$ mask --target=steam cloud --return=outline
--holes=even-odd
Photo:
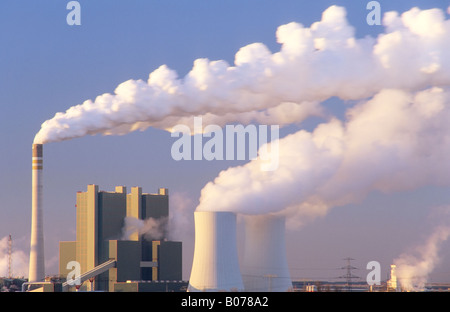
[[[194,200],[190,199],[188,194],[184,192],[172,192],[169,198],[169,204],[170,208],[169,212],[168,227],[171,229],[168,232],[168,240],[183,240],[190,236],[194,233],[194,211],[196,207]]]
[[[28,275],[28,255],[24,254],[26,253],[13,244],[12,253],[12,264],[11,271],[13,277],[22,277]],[[4,236],[0,241],[0,276],[8,276],[8,236]]]
[[[156,218],[149,218],[144,220],[138,219],[134,217],[126,217],[124,220],[124,225],[122,231],[122,239],[127,240],[133,234],[138,232],[138,235],[142,235],[149,240],[161,239],[165,233],[167,222],[167,218],[154,219]]]
[[[344,122],[336,119],[320,124],[312,133],[302,130],[279,140],[279,168],[275,171],[264,172],[259,169],[259,158],[239,167],[230,168],[221,172],[218,177],[203,188],[197,210],[230,210],[249,214],[281,212],[299,216],[301,220],[325,214],[329,208],[357,202],[361,200],[371,191],[392,192],[412,189],[426,185],[450,185],[450,168],[447,159],[450,152],[450,126],[448,122],[450,115],[450,90],[434,87],[413,93],[401,90],[382,90],[372,98],[357,105],[347,111],[348,120]],[[290,218],[291,223],[296,219]]]
[[[438,226],[428,238],[424,244],[417,246],[410,252],[406,252],[400,255],[394,262],[397,267],[397,276],[403,290],[410,291],[419,291],[424,289],[428,276],[435,268],[440,263],[439,252],[441,246],[450,236],[450,227],[446,226]]]
[[[399,16],[396,12],[388,12],[383,19],[387,30],[375,40],[368,38],[356,40],[345,19],[345,11],[338,7],[331,7],[323,13],[322,21],[314,24],[309,28],[299,28],[296,23],[279,27],[278,39],[288,27],[296,40],[287,40],[280,53],[298,53],[294,63],[304,62],[304,66],[295,69],[301,72],[296,78],[303,95],[312,90],[318,100],[323,94],[331,94],[342,99],[358,99],[357,103],[348,109],[346,120],[342,121],[332,117],[328,121],[321,124],[312,132],[302,130],[279,140],[279,169],[272,172],[259,171],[259,158],[242,166],[223,170],[216,179],[205,186],[202,191],[198,210],[232,210],[250,214],[263,213],[289,213],[304,221],[311,217],[323,215],[332,207],[358,202],[370,191],[391,192],[412,189],[425,185],[450,185],[449,168],[446,158],[450,150],[449,124],[450,110],[449,73],[449,53],[446,49],[450,43],[445,37],[450,35],[450,21],[444,19],[444,12],[436,9],[422,11],[415,8]],[[310,80],[297,80],[305,73],[299,69],[306,69]],[[315,51],[307,43],[314,43]],[[294,223],[295,218],[289,218],[290,223]]]
[[[112,94],[104,94],[73,107],[43,123],[34,143],[50,143],[90,135],[106,135],[123,134],[152,127],[169,130],[176,124],[191,124],[193,116],[202,116],[205,123],[224,125],[230,122],[276,124],[281,126],[300,122],[311,116],[327,118],[311,132],[302,130],[279,139],[279,168],[275,171],[261,171],[259,158],[244,165],[225,170],[203,188],[197,210],[227,210],[251,214],[268,213],[281,213],[301,218],[289,218],[288,222],[295,223],[326,214],[330,208],[360,201],[371,191],[393,192],[417,188],[424,185],[449,185],[450,125],[450,23],[441,9],[422,10],[414,8],[403,13],[387,12],[382,20],[386,31],[377,37],[356,38],[354,29],[347,21],[345,8],[333,5],[323,12],[322,19],[308,27],[295,22],[280,26],[275,33],[281,49],[273,54],[263,43],[255,43],[241,48],[236,54],[233,67],[223,60],[195,59],[192,70],[183,78],[179,78],[176,72],[164,65],[152,72],[147,80],[129,80],[119,85]],[[347,110],[346,120],[340,120],[332,116],[320,103],[332,97],[337,97],[352,104]],[[438,229],[422,256],[434,256],[434,247],[449,236],[449,232]]]
[[[112,94],[107,93],[70,108],[64,113],[58,113],[51,119],[44,122],[34,141],[41,144],[97,134],[109,135],[122,134],[153,127],[169,130],[176,124],[191,124],[186,122],[193,115],[202,116],[205,122],[223,125],[229,122],[277,124],[282,125],[299,122],[312,115],[323,115],[323,110],[319,102],[334,96],[347,100],[356,100],[370,97],[384,88],[418,89],[433,85],[448,85],[450,81],[450,60],[449,21],[445,19],[445,13],[440,9],[422,10],[414,8],[400,16],[397,12],[386,12],[384,20],[386,32],[377,38],[355,38],[354,28],[347,23],[345,8],[332,6],[323,12],[322,20],[307,27],[295,22],[280,26],[275,33],[281,50],[273,54],[263,43],[254,43],[240,49],[235,56],[234,67],[222,60],[212,61],[205,59],[195,60],[191,71],[182,79],[177,77],[177,73],[164,65],[152,72],[147,80],[129,80],[119,85]]]

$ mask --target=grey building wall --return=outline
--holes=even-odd
[[[131,241],[109,240],[109,259],[114,259],[117,261],[116,268],[110,269],[108,273],[109,289],[112,290],[114,282],[125,282],[128,280],[140,280],[141,278],[140,264],[141,260],[141,243],[137,241]]]
[[[163,241],[158,247],[158,280],[182,280],[182,243],[173,241]]]
[[[126,215],[126,193],[116,193],[100,192],[98,195],[98,246],[99,262],[101,263],[108,260],[108,240],[114,240],[121,239],[124,222]]]

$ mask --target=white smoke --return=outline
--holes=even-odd
[[[127,216],[124,220],[124,225],[122,229],[122,239],[125,240],[129,239],[130,236],[136,233],[140,236],[145,236],[143,237],[149,240],[156,240],[164,238],[166,230],[167,222],[167,218],[148,218],[144,220],[133,217]]]
[[[308,27],[298,23],[290,23],[279,27],[275,33],[281,50],[273,53],[261,42],[242,47],[236,54],[233,66],[224,61],[195,60],[191,71],[183,79],[165,65],[152,72],[147,80],[129,80],[119,85],[112,94],[104,94],[75,106],[45,122],[35,138],[35,143],[46,143],[99,134],[108,135],[123,134],[152,127],[169,130],[176,124],[190,124],[192,116],[202,116],[205,123],[223,125],[230,122],[275,124],[284,125],[301,122],[310,116],[328,117],[329,112],[320,104],[331,97],[359,102],[347,110],[347,119],[342,121],[332,117],[310,132],[303,130],[279,139],[279,168],[275,171],[261,172],[259,158],[241,166],[222,171],[217,178],[203,188],[197,210],[232,210],[251,214],[268,213],[282,213],[301,218],[288,218],[288,223],[324,215],[332,207],[360,201],[371,191],[393,192],[412,189],[427,185],[450,185],[450,164],[447,159],[450,152],[450,23],[441,9],[422,10],[414,8],[403,13],[387,12],[382,20],[386,31],[376,37],[356,38],[354,29],[347,21],[345,8],[332,6],[323,12],[322,19]],[[440,233],[433,242],[443,241],[447,234]]]
[[[28,275],[28,265],[29,261],[28,257],[25,252],[20,249],[16,246],[13,241],[12,251],[11,256],[12,256],[11,267],[11,271],[12,277],[23,277]],[[9,236],[4,236],[0,241],[0,276],[4,276],[8,277],[9,273],[9,253],[8,244]]]
[[[402,291],[419,291],[424,290],[430,275],[441,263],[442,257],[440,254],[445,242],[450,238],[450,206],[441,206],[430,209],[431,212],[428,218],[424,223],[427,223],[432,229],[428,235],[422,241],[406,250],[393,261],[396,266],[396,275]]]
[[[439,252],[441,246],[450,236],[450,227],[446,226],[438,226],[423,244],[414,248],[413,250],[404,253],[394,260],[394,263],[397,267],[397,276],[403,291],[420,291],[424,289],[430,273],[433,271],[440,262]]]
[[[202,116],[206,122],[222,125],[229,122],[259,122],[282,125],[300,122],[309,116],[324,114],[319,102],[334,96],[346,100],[351,99],[355,100],[370,97],[384,88],[403,88],[409,90],[421,89],[431,85],[448,85],[450,81],[450,21],[445,19],[445,13],[440,9],[422,10],[415,8],[400,15],[395,12],[385,13],[384,23],[386,32],[375,38],[355,38],[355,30],[347,21],[345,8],[332,6],[323,12],[322,19],[309,27],[293,22],[279,27],[276,32],[277,41],[281,46],[280,51],[273,53],[262,43],[254,43],[241,48],[236,54],[233,67],[223,60],[213,61],[206,59],[195,60],[191,71],[183,78],[178,77],[176,72],[163,65],[150,74],[148,80],[129,80],[119,85],[112,94],[104,94],[55,115],[52,119],[45,121],[35,138],[35,143],[47,143],[95,134],[123,134],[152,127],[170,130],[175,125],[194,115]]]
[[[170,229],[168,235],[168,239],[175,241],[183,241],[189,238],[193,238],[194,228],[194,212],[196,205],[189,195],[183,192],[173,192],[169,198],[169,205],[170,207],[168,225]]]
[[[362,102],[347,110],[347,121],[333,119],[316,127],[312,133],[302,130],[279,140],[279,166],[276,171],[262,172],[257,159],[241,166],[222,171],[214,181],[208,183],[202,190],[198,210],[228,210],[251,214],[280,212],[294,214],[303,219],[323,215],[330,208],[360,201],[371,191],[391,192],[414,189],[426,185],[450,185],[450,165],[447,160],[450,150],[450,88],[439,88],[435,87],[416,92],[388,89],[381,91],[369,100]],[[292,224],[294,219],[288,218]]]

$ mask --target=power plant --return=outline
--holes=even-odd
[[[179,281],[182,277],[181,250],[182,246],[181,242],[171,241],[167,239],[168,231],[167,220],[169,213],[168,189],[160,188],[156,194],[143,193],[141,187],[133,187],[128,195],[125,186],[116,186],[114,192],[100,191],[98,185],[90,184],[85,192],[77,192],[77,230],[76,241],[60,242],[60,277],[70,276],[72,268],[69,264],[76,261],[80,266],[82,277],[77,286],[83,290],[115,291],[119,289],[131,289],[126,287],[137,287],[144,282],[148,289],[150,281]],[[152,220],[155,225],[152,229],[146,229],[140,230],[139,224],[143,224],[147,220]],[[127,231],[127,218],[138,224]],[[91,283],[82,284],[91,278]],[[71,285],[63,284],[67,289]]]
[[[33,223],[32,246],[30,261],[30,280],[22,285],[22,290],[42,292],[65,291],[161,291],[182,291],[188,284],[182,281],[182,242],[168,240],[169,231],[167,221],[169,213],[169,199],[168,189],[162,187],[155,194],[143,193],[141,187],[133,187],[128,195],[124,186],[117,186],[114,192],[100,191],[97,184],[88,185],[86,192],[76,192],[76,240],[59,242],[59,277],[45,277],[43,269],[43,244],[42,221],[42,209],[39,199],[41,185],[38,174],[33,176],[33,220],[39,220]],[[33,172],[42,169],[42,150],[38,147],[35,154],[40,156],[39,166],[33,166]],[[127,230],[127,220],[131,220],[132,226]],[[152,227],[145,226],[149,220]]]
[[[286,258],[285,217],[273,214],[257,215],[242,214],[226,211],[194,211],[195,233],[195,242],[193,260],[189,281],[182,281],[182,243],[168,240],[169,231],[167,221],[169,214],[168,189],[160,188],[156,194],[143,193],[141,187],[132,187],[129,195],[125,186],[117,186],[114,192],[100,191],[97,185],[88,185],[86,192],[77,192],[76,217],[76,241],[60,242],[58,282],[45,276],[44,262],[43,185],[43,144],[32,144],[32,219],[28,282],[22,283],[22,291],[82,291],[147,292],[162,291],[215,292],[262,292],[313,291],[321,291],[327,287],[344,289],[342,285],[330,284],[326,286],[307,282],[292,281]],[[370,291],[401,291],[395,271],[396,266],[391,265],[391,279],[384,286],[370,287]],[[158,226],[151,234],[142,232],[136,227],[130,231],[125,231],[127,220],[132,220],[135,225],[142,226],[146,220],[154,220]],[[238,252],[237,217],[244,221],[242,258]],[[74,282],[71,278],[75,268],[74,264],[80,265]],[[430,286],[439,291],[449,285],[443,284]],[[365,282],[358,285],[358,292],[367,288]]]
[[[32,144],[32,208],[31,231],[30,253],[29,270],[29,282],[38,282],[43,281],[45,277],[44,258],[44,244],[43,221],[42,194],[43,192],[42,176],[43,166],[43,144]]]
[[[77,192],[77,240],[73,242],[60,242],[60,276],[67,276],[72,268],[67,264],[74,260],[81,265],[81,273],[85,276],[83,282],[91,278],[91,283],[82,287],[86,290],[100,290],[129,289],[130,285],[120,284],[129,280],[144,281],[154,281],[168,278],[181,280],[181,243],[166,241],[166,229],[163,230],[162,238],[145,238],[135,232],[123,239],[118,238],[127,217],[142,220],[149,218],[162,219],[168,216],[168,189],[160,189],[158,194],[143,194],[140,187],[133,188],[127,196],[125,187],[120,186],[113,192],[100,192],[97,185],[88,185],[87,192]],[[192,269],[187,291],[288,291],[292,286],[286,259],[283,218],[271,216],[245,216],[245,250],[243,263],[241,268],[239,261],[237,245],[237,215],[232,212],[207,212],[199,211],[194,213],[195,229],[195,246]],[[29,275],[28,284],[45,283],[44,254],[44,237],[42,197],[43,144],[32,144],[32,212]],[[129,253],[136,253],[136,258],[131,262]],[[67,281],[61,289],[66,290],[70,289]]]

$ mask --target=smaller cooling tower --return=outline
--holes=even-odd
[[[195,230],[195,242],[193,262],[189,283],[188,291],[192,292],[197,291],[242,291],[244,287],[240,271],[237,251],[236,238],[236,215],[231,212],[194,212]]]
[[[282,292],[287,291],[292,288],[292,283],[286,257],[285,232],[285,218],[271,215],[250,215],[245,217],[245,238],[243,262],[241,268],[242,276],[245,287],[245,291],[254,292],[263,292],[267,291],[278,292]]]

